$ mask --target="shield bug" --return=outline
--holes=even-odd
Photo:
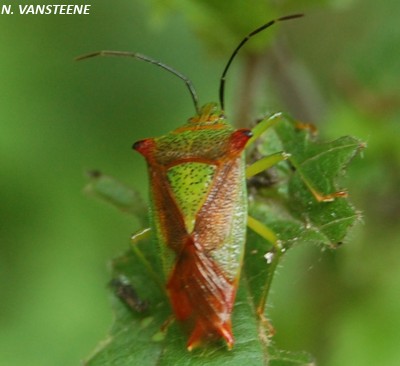
[[[83,59],[99,56],[115,56],[130,57],[154,64],[177,76],[185,82],[194,103],[196,114],[183,125],[161,137],[149,138],[135,142],[132,147],[146,159],[149,173],[152,223],[152,230],[156,236],[162,261],[166,290],[176,319],[184,324],[189,334],[187,345],[188,350],[222,339],[230,350],[234,343],[231,319],[243,258],[247,225],[277,247],[279,243],[274,233],[264,225],[247,215],[247,202],[246,179],[287,158],[288,154],[280,153],[265,157],[246,168],[244,151],[269,127],[279,119],[277,115],[262,121],[253,129],[235,129],[227,120],[224,113],[224,101],[225,79],[230,66],[240,49],[250,38],[279,21],[297,18],[303,14],[296,14],[272,20],[247,35],[238,45],[227,62],[220,79],[219,104],[209,103],[200,108],[194,87],[188,78],[172,68],[148,57],[137,53],[113,51],[101,51],[83,55],[77,59]],[[259,308],[259,314],[263,313],[264,302]]]

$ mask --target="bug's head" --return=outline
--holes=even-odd
[[[222,119],[226,119],[222,111],[217,103],[208,103],[201,107],[198,112],[195,116],[189,119],[190,124],[191,123],[198,124],[212,124],[222,120]]]

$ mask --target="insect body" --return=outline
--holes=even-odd
[[[269,22],[248,35],[235,49],[222,74],[220,88],[220,106],[212,102],[199,109],[195,91],[190,81],[177,71],[146,56],[128,52],[102,51],[82,56],[80,59],[101,55],[131,57],[155,64],[178,76],[186,83],[194,102],[197,114],[182,126],[161,137],[144,139],[135,143],[132,147],[145,157],[148,166],[150,185],[152,222],[159,246],[165,275],[166,288],[175,317],[185,325],[189,332],[187,347],[190,350],[207,342],[223,339],[230,350],[234,343],[231,324],[231,317],[243,259],[246,230],[246,225],[250,226],[270,241],[277,241],[273,234],[254,219],[248,220],[247,209],[246,176],[257,174],[278,161],[285,159],[287,155],[281,153],[266,159],[246,172],[244,150],[268,125],[268,119],[254,133],[248,129],[235,129],[226,119],[223,113],[225,76],[232,61],[241,47],[254,35],[278,21],[295,18],[302,15],[292,15]]]
[[[190,325],[192,330],[188,343],[189,350],[211,338],[224,338],[229,348],[233,345],[230,316],[234,301],[243,255],[247,216],[247,203],[244,156],[242,152],[251,135],[251,131],[247,129],[234,130],[214,104],[208,104],[201,109],[199,115],[189,120],[187,124],[159,138],[142,140],[134,144],[134,148],[146,157],[149,170],[152,203],[154,215],[154,222],[164,261],[165,272],[168,274],[167,289],[176,318]]]

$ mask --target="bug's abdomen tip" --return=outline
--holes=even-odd
[[[231,325],[230,321],[225,323],[215,324],[215,328],[213,333],[210,333],[210,330],[205,328],[203,324],[199,321],[196,325],[190,336],[187,346],[188,351],[191,351],[196,348],[200,347],[206,343],[210,341],[216,340],[218,336],[225,341],[227,346],[228,350],[232,350],[234,344],[234,340],[232,332]]]
[[[178,320],[189,325],[189,340],[186,347],[189,351],[216,341],[222,340],[226,342],[228,349],[232,348],[234,342],[231,324],[231,316],[236,290],[236,283],[232,283],[224,274],[219,266],[212,258],[208,257],[204,249],[195,244],[192,238],[188,237],[184,247],[181,252],[167,285],[168,292],[175,315]]]

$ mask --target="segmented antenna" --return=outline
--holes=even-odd
[[[138,53],[118,51],[113,51],[104,50],[90,53],[80,56],[75,59],[77,61],[99,56],[107,56],[126,57],[130,57],[150,63],[160,67],[164,69],[173,74],[179,78],[184,81],[189,91],[193,101],[197,114],[201,113],[200,112],[199,104],[197,94],[193,85],[191,81],[185,76],[171,67],[149,57]]]
[[[224,101],[225,81],[226,75],[229,68],[231,64],[238,52],[243,46],[247,41],[255,35],[276,23],[282,21],[298,18],[303,16],[303,14],[295,14],[291,15],[282,17],[272,20],[251,32],[242,40],[233,52],[226,65],[222,74],[220,81],[219,97],[221,109],[224,110]]]

